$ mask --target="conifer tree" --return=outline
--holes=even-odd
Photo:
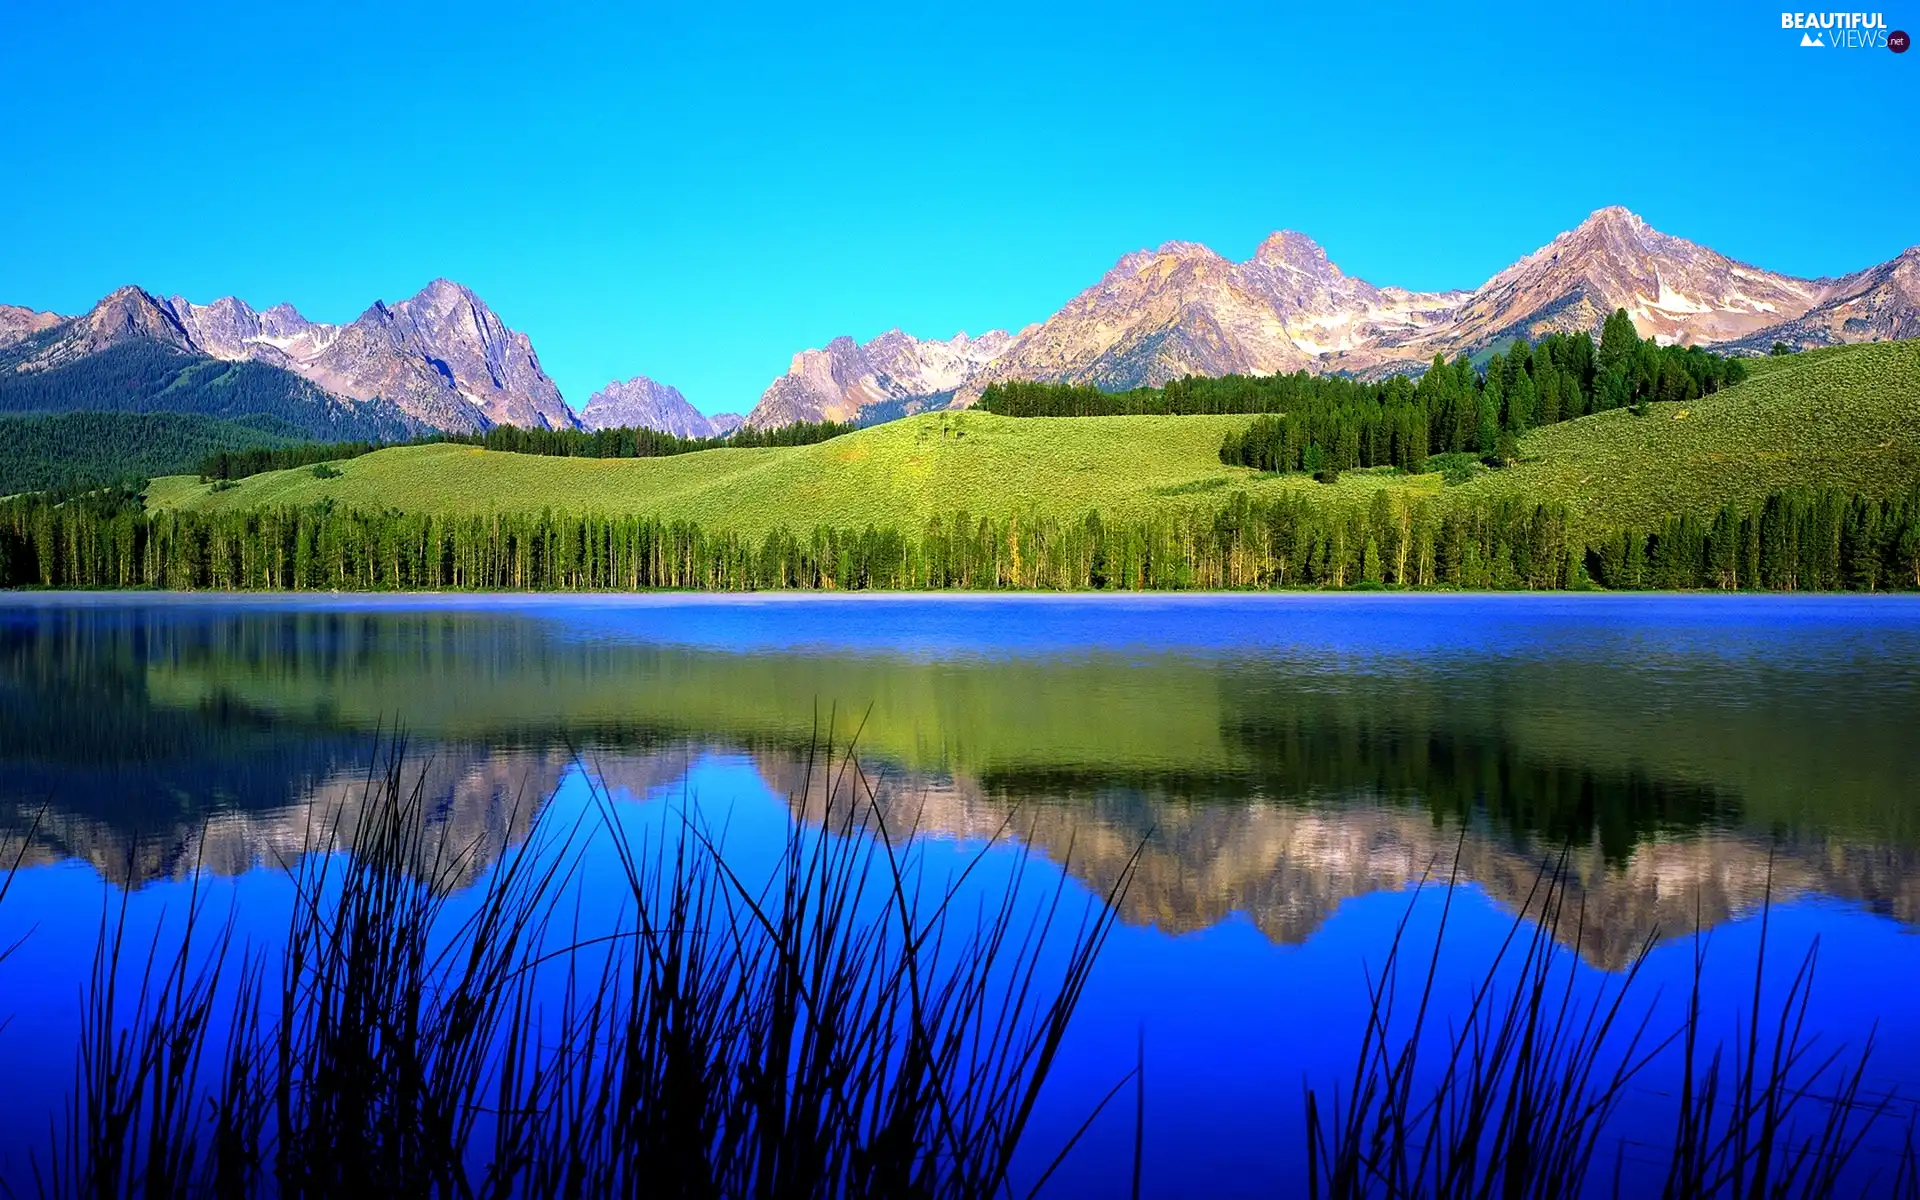
[[[1617,308],[1603,323],[1597,366],[1600,373],[1626,373],[1640,345],[1640,340],[1629,316],[1624,308]]]

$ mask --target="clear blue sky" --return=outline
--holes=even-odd
[[[350,320],[375,298],[400,299],[441,274],[470,284],[533,343],[574,405],[610,378],[644,373],[681,387],[698,407],[745,409],[798,349],[899,326],[926,337],[1043,319],[1130,249],[1186,238],[1241,258],[1276,227],[1309,232],[1349,274],[1414,287],[1471,286],[1604,204],[1625,203],[1660,228],[1778,270],[1818,276],[1862,268],[1920,241],[1920,181],[1910,127],[1920,118],[1920,52],[1801,50],[1774,10],[1747,4],[1484,5],[1226,4],[724,5],[410,4],[101,4],[14,0],[0,29],[0,103],[9,117],[0,167],[0,300],[75,313],[123,282],[203,301],[231,292],[261,306],[286,299],[316,320]],[[1920,32],[1920,3],[1887,21]]]

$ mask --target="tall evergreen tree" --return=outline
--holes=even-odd
[[[1640,340],[1629,316],[1624,308],[1617,309],[1604,320],[1597,359],[1599,372],[1626,372],[1633,357],[1639,350]]]

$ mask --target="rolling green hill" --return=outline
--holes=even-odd
[[[1859,343],[1855,344],[1822,347],[1798,351],[1782,356],[1771,355],[1755,357],[1747,357],[1740,359],[1749,378],[1771,373],[1777,370],[1804,364],[1810,361],[1845,355],[1867,348],[1875,343]]]
[[[1685,404],[1652,404],[1642,416],[1621,409],[1534,430],[1521,443],[1521,461],[1512,467],[1479,475],[1462,489],[1498,495],[1562,502],[1587,522],[1606,525],[1651,524],[1669,513],[1707,513],[1729,502],[1757,501],[1773,490],[1815,485],[1885,498],[1920,483],[1920,340],[1848,347],[1763,360],[1767,365],[1741,384]]]
[[[217,494],[193,477],[156,479],[149,493],[150,507],[220,511],[331,500],[348,507],[463,513],[554,510],[641,513],[757,535],[777,526],[918,527],[935,514],[1039,513],[1074,518],[1093,508],[1118,518],[1175,507],[1213,507],[1237,492],[1269,497],[1291,492],[1337,504],[1364,505],[1381,489],[1451,501],[1500,496],[1565,503],[1583,526],[1653,521],[1671,512],[1707,513],[1730,501],[1758,501],[1771,491],[1802,484],[1889,496],[1920,482],[1920,342],[1897,342],[1768,360],[1752,379],[1697,401],[1607,412],[1534,430],[1521,439],[1519,463],[1448,485],[1439,472],[1414,477],[1382,469],[1346,473],[1333,485],[1221,465],[1217,452],[1224,434],[1253,420],[1244,416],[1004,418],[981,412],[928,413],[803,448],[710,451],[657,460],[597,460],[513,455],[447,445],[392,449],[340,464],[338,478],[318,478],[310,468],[262,474]]]
[[[917,527],[936,514],[1028,512],[1077,518],[1094,508],[1113,515],[1141,515],[1173,505],[1211,507],[1236,490],[1269,495],[1292,489],[1364,503],[1381,486],[1439,488],[1438,476],[1413,480],[1356,472],[1329,488],[1304,477],[1266,477],[1220,464],[1217,451],[1225,431],[1246,424],[1248,417],[1001,418],[975,411],[920,415],[805,447],[709,451],[658,459],[578,459],[495,453],[454,444],[397,448],[340,463],[338,478],[318,479],[310,469],[263,473],[217,494],[193,477],[154,480],[149,505],[227,511],[263,505],[312,503],[328,498],[348,507],[467,513],[497,511],[639,512],[758,535],[776,526]]]

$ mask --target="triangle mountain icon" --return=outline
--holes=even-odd
[[[1810,33],[1803,33],[1803,37],[1800,45],[1802,47],[1819,47],[1824,48],[1824,44],[1821,38]]]

